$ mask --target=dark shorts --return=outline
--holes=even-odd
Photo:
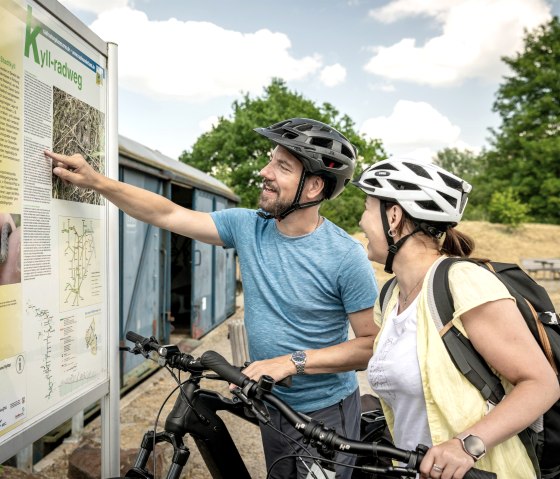
[[[274,465],[270,475],[270,479],[305,479],[314,462],[310,459],[304,458],[305,463],[294,455],[311,455],[321,458],[317,450],[309,445],[302,444],[302,435],[293,428],[277,410],[270,408],[271,422],[273,426],[295,440],[291,442],[269,426],[264,425],[260,426],[266,462],[268,471],[276,460],[283,456],[293,456],[281,460]],[[328,407],[306,414],[316,420],[323,422],[326,427],[335,428],[336,432],[348,438],[359,440],[360,430],[360,417],[361,411],[359,389],[340,402]],[[341,466],[336,466],[336,479],[350,479],[352,472],[352,468]],[[336,453],[334,460],[347,464],[353,465],[355,461],[355,456],[341,453]]]

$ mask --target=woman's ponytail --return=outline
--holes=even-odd
[[[475,247],[475,241],[469,236],[456,230],[454,227],[449,227],[446,231],[444,240],[440,252],[448,256],[469,257],[472,253]]]

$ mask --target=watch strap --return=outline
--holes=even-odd
[[[305,374],[305,366],[307,358],[306,353],[303,351],[295,351],[297,352],[293,352],[291,356],[291,360],[294,364],[296,368],[296,373],[297,375],[301,375]]]

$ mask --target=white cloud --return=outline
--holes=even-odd
[[[467,78],[485,78],[497,81],[507,70],[500,57],[509,56],[522,49],[524,29],[531,30],[550,19],[550,6],[543,0],[395,0],[383,7],[370,11],[370,16],[379,21],[390,23],[407,17],[420,15],[432,17],[443,26],[441,36],[433,37],[420,46],[414,38],[404,38],[390,46],[379,46],[375,48],[375,54],[363,68],[370,73],[392,79],[432,85],[455,85]]]
[[[371,10],[369,13],[370,16],[384,23],[391,23],[403,18],[410,16],[421,15],[437,17],[443,14],[456,5],[462,3],[461,0],[393,0],[385,6]]]
[[[333,87],[339,85],[345,81],[347,72],[345,68],[341,65],[337,63],[333,65],[327,66],[323,68],[320,74],[320,79],[323,84],[328,87]]]
[[[395,155],[421,159],[431,158],[435,155],[436,151],[445,147],[466,147],[465,143],[460,142],[460,128],[452,124],[450,120],[426,102],[415,102],[403,100],[398,100],[390,116],[383,116],[371,118],[365,121],[360,130],[367,138],[377,138],[381,140],[387,152]]]
[[[219,120],[218,116],[211,116],[207,118],[202,120],[198,123],[198,124],[200,128],[203,133],[211,131],[213,127],[217,125]]]
[[[193,101],[202,101],[222,96],[237,95],[241,92],[258,93],[269,83],[272,77],[281,77],[287,81],[304,79],[318,71],[322,63],[318,56],[309,56],[298,59],[290,55],[291,41],[285,34],[262,29],[252,33],[243,33],[225,29],[208,22],[180,21],[174,18],[164,21],[152,21],[143,12],[126,7],[101,13],[91,27],[102,39],[118,43],[119,71],[119,82],[122,87],[150,95],[164,96]]]
[[[98,14],[105,11],[118,8],[122,8],[130,5],[129,0],[60,0],[65,7],[71,10],[80,10],[86,12],[90,12]]]
[[[395,86],[393,84],[389,83],[375,83],[373,84],[369,84],[368,86],[370,90],[375,91],[380,91],[389,93],[391,92],[395,92],[396,90]]]

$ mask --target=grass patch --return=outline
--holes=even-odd
[[[475,257],[487,257],[494,261],[516,263],[521,264],[521,260],[525,258],[560,258],[560,248],[557,241],[560,236],[560,226],[556,225],[527,223],[512,231],[507,225],[496,224],[480,221],[464,221],[456,228],[475,239],[476,246],[473,255]],[[547,290],[557,311],[560,311],[560,280],[538,279],[537,282]],[[373,263],[377,279],[380,286],[392,276],[383,271],[383,266]],[[363,233],[359,232],[353,236],[365,245],[367,241]]]

